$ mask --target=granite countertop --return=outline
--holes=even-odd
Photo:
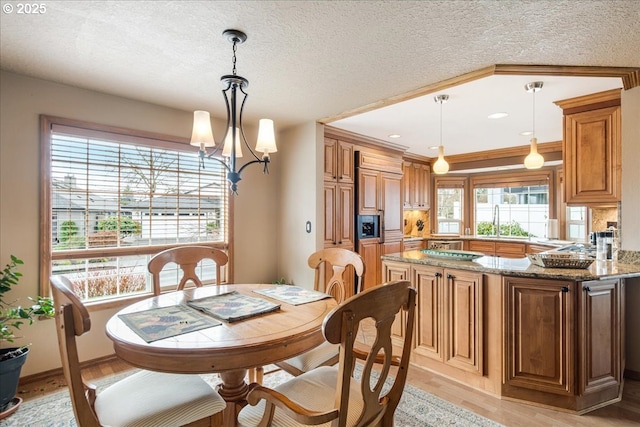
[[[403,241],[434,240],[439,240],[443,241],[450,240],[476,240],[495,241],[520,243],[537,244],[552,247],[561,247],[573,244],[576,242],[563,240],[542,238],[514,237],[483,236],[471,235],[452,235],[449,234],[445,235],[435,235],[413,236],[407,235],[403,236]]]
[[[381,260],[421,264],[449,268],[510,276],[573,280],[579,281],[596,280],[603,278],[613,278],[640,277],[640,265],[623,263],[615,261],[594,261],[588,269],[543,268],[533,264],[526,258],[509,258],[486,256],[470,261],[450,260],[431,257],[418,250],[399,253],[383,255]]]

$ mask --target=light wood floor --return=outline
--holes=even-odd
[[[601,427],[605,426],[620,427],[640,426],[640,381],[627,380],[624,388],[623,401],[581,416],[502,400],[473,390],[463,385],[412,366],[408,376],[408,383],[464,408],[509,427],[563,427],[568,426]],[[20,385],[19,394],[23,399],[28,400],[54,392],[67,389],[62,374],[46,378]],[[90,381],[132,369],[129,365],[118,359],[110,359],[83,369],[86,380]]]

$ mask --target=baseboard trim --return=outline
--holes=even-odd
[[[625,369],[624,373],[624,377],[629,379],[634,380],[640,381],[640,372],[627,369]]]
[[[50,377],[59,375],[63,375],[63,371],[61,367],[55,369],[49,370],[26,376],[20,378],[19,382],[19,386],[22,387],[26,384],[36,381],[42,380]],[[113,354],[82,362],[80,364],[81,369],[83,369],[103,363],[118,359],[116,355]]]

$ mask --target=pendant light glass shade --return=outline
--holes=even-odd
[[[537,148],[537,138],[531,138],[531,146],[530,153],[525,157],[524,164],[527,169],[538,169],[542,167],[544,163],[544,157],[538,153]]]
[[[266,155],[270,153],[277,152],[277,148],[275,140],[274,125],[273,120],[267,119],[260,119],[259,124],[259,128],[257,141],[256,148],[255,146],[256,151],[264,153]]]
[[[433,172],[436,174],[446,174],[449,170],[449,166],[448,162],[444,159],[444,149],[442,145],[441,144],[438,148],[439,153],[437,161],[433,164]]]
[[[532,137],[530,141],[530,153],[526,157],[524,161],[525,168],[530,169],[537,169],[541,168],[544,164],[544,160],[543,156],[538,153],[537,148],[537,139],[535,136],[535,93],[541,90],[543,83],[539,81],[537,82],[532,82],[525,85],[525,91],[533,93],[533,122]]]
[[[193,127],[190,145],[194,145],[203,149],[206,147],[214,147],[215,143],[212,131],[209,111],[198,111],[194,111],[194,118]]]
[[[231,148],[232,144],[233,136],[232,128],[230,127],[225,138],[223,147],[222,156],[227,157],[231,157]],[[240,129],[236,127],[236,134],[235,155],[237,159],[243,157],[241,146]]]
[[[449,170],[449,166],[448,162],[444,158],[444,148],[442,144],[442,105],[448,101],[449,96],[445,94],[434,96],[434,101],[440,104],[440,144],[438,148],[438,158],[436,162],[432,165],[433,172],[436,174],[446,174]]]

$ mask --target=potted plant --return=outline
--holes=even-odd
[[[5,294],[17,285],[22,274],[17,270],[19,265],[23,264],[22,260],[11,254],[11,260],[4,268],[0,274],[0,345],[6,342],[13,343],[17,332],[26,321],[31,325],[36,317],[53,317],[55,313],[52,299],[40,297],[36,299],[29,298],[34,303],[27,307],[15,305],[15,301],[7,302]],[[16,411],[22,400],[15,397],[21,370],[29,350],[27,345],[16,347],[0,347],[0,420]]]

